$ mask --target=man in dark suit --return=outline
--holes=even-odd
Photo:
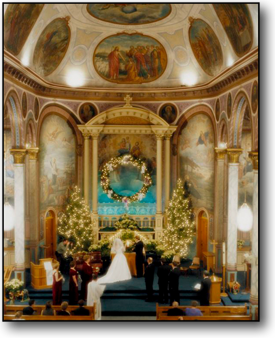
[[[211,283],[211,279],[209,277],[209,273],[208,271],[204,271],[203,274],[203,279],[201,282],[201,287],[199,291],[200,303],[201,306],[209,306],[210,292]]]
[[[172,264],[172,268],[169,274],[169,282],[170,300],[170,305],[172,305],[174,301],[178,302],[178,304],[180,304],[179,285],[179,278],[181,273],[179,267],[180,263],[177,261],[173,260]]]
[[[79,308],[77,308],[77,309],[73,311],[73,315],[78,316],[89,316],[90,314],[89,310],[85,308],[84,307],[85,302],[83,300],[79,300],[78,302]]]
[[[154,275],[154,271],[153,258],[151,257],[149,257],[147,261],[148,264],[145,270],[145,280],[147,296],[146,302],[147,301],[149,302],[153,300],[153,287]]]
[[[23,310],[23,315],[35,315],[36,313],[36,312],[33,308],[32,306],[35,304],[35,300],[34,299],[30,299],[29,302],[29,306],[25,307]]]
[[[144,245],[142,241],[141,241],[139,236],[138,235],[135,237],[136,241],[135,247],[133,251],[136,253],[136,263],[137,277],[143,277],[143,273],[144,257],[144,252],[143,254],[144,249]]]
[[[171,266],[167,264],[165,259],[163,258],[161,258],[161,266],[159,266],[157,274],[159,278],[158,280],[159,288],[159,303],[168,303],[168,286],[169,274],[172,268]]]
[[[185,310],[183,310],[179,308],[178,309],[179,303],[175,301],[174,301],[172,305],[173,307],[173,308],[168,310],[167,312],[167,316],[184,316],[186,315],[184,311]]]

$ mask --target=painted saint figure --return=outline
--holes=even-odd
[[[118,79],[119,75],[119,70],[120,62],[119,58],[121,58],[124,62],[125,60],[119,51],[119,46],[116,46],[112,52],[108,55],[109,65],[109,78],[112,79]]]

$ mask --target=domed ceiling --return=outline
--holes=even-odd
[[[15,58],[31,72],[37,74],[40,79],[49,83],[74,87],[113,88],[128,88],[143,87],[158,88],[201,85],[209,82],[256,48],[258,44],[258,4],[143,4],[139,3],[117,4],[98,4],[13,4],[5,5],[4,29],[4,38],[5,58]]]

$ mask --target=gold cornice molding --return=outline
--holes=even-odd
[[[17,164],[24,164],[25,160],[26,153],[26,149],[10,149],[10,152],[14,159],[14,163]]]
[[[228,163],[235,164],[239,163],[239,158],[243,151],[242,149],[238,148],[228,148],[227,151],[228,159]]]
[[[29,159],[32,160],[37,160],[39,151],[39,148],[37,147],[33,147],[35,148],[28,148],[27,151],[28,156],[29,154]]]
[[[223,148],[215,148],[216,159],[219,160],[224,160],[225,158],[226,152],[227,154],[227,149]]]
[[[249,157],[252,161],[253,167],[254,170],[258,170],[258,152],[254,152],[252,151],[250,152],[249,153]]]

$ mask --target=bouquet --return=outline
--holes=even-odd
[[[5,287],[8,292],[16,293],[20,291],[20,293],[23,289],[24,282],[17,279],[12,279],[12,280],[5,283]]]

